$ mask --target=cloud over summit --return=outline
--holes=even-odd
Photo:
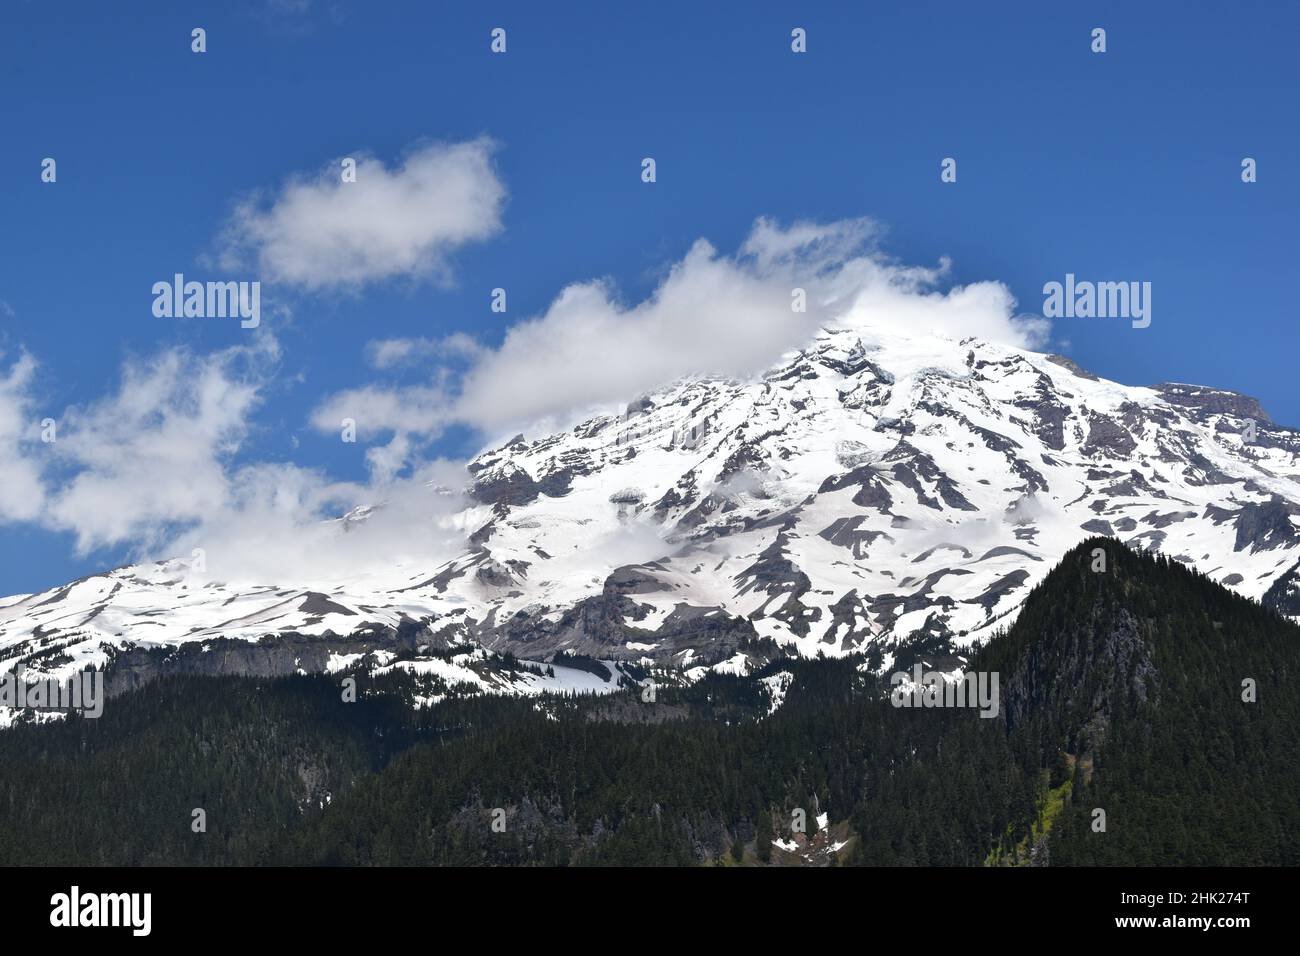
[[[369,385],[342,391],[321,406],[314,424],[327,431],[348,412],[372,432],[432,438],[452,424],[466,425],[491,435],[545,421],[559,428],[576,417],[685,376],[708,373],[742,378],[765,370],[789,350],[806,345],[823,325],[847,325],[955,337],[974,336],[1032,349],[1046,340],[1046,321],[1017,315],[1012,293],[999,281],[947,287],[948,262],[932,267],[904,266],[885,255],[877,245],[881,227],[867,218],[826,223],[798,222],[787,227],[760,217],[737,252],[724,255],[705,239],[696,240],[643,301],[624,303],[612,281],[604,278],[572,283],[561,290],[544,312],[513,324],[497,347],[454,348],[457,365],[448,364],[446,343],[404,340],[370,343],[372,362],[381,369],[416,356],[431,362],[428,385]],[[805,311],[794,309],[795,290],[802,290]]]

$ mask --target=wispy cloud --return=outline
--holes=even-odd
[[[366,347],[366,358],[372,366],[381,370],[428,361],[432,359],[476,359],[485,352],[484,347],[466,333],[454,333],[442,338],[396,338],[370,341]]]

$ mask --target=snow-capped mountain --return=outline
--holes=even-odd
[[[227,655],[232,638],[264,654],[286,646],[294,668],[325,671],[375,647],[412,655],[466,645],[543,661],[564,653],[682,669],[710,666],[741,670],[777,645],[809,655],[875,650],[886,667],[898,642],[925,636],[956,648],[1009,623],[1027,592],[1070,546],[1091,535],[1109,535],[1197,567],[1219,582],[1295,616],[1300,613],[1300,432],[1275,425],[1253,399],[1232,392],[1181,383],[1132,388],[1097,378],[1066,359],[978,341],[834,328],[753,381],[690,378],[635,399],[622,414],[595,417],[559,434],[516,438],[470,462],[458,524],[467,530],[464,551],[439,565],[363,567],[347,579],[298,584],[218,581],[179,561],[123,568],[43,593],[0,599],[0,668],[58,672],[104,663],[125,649],[190,646]],[[372,517],[361,508],[337,523],[339,535]]]

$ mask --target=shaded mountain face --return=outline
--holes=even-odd
[[[1300,745],[1289,730],[1300,718],[1300,697],[1293,676],[1300,663],[1300,626],[1168,558],[1130,552],[1114,543],[1095,539],[1075,548],[1030,597],[1014,627],[979,651],[970,666],[1003,673],[1006,730],[1043,775],[1035,806],[1036,825],[1019,839],[1002,840],[998,862],[1082,865],[1231,865],[1300,863],[1300,807],[1294,796],[1300,765]],[[1100,550],[1110,558],[1104,573],[1088,558]]]
[[[1251,598],[1295,615],[1300,542],[1300,433],[1274,424],[1252,398],[1184,383],[1132,388],[1100,379],[1062,358],[976,341],[831,329],[753,382],[699,378],[675,383],[561,433],[519,438],[481,454],[468,465],[464,507],[454,520],[468,535],[463,551],[434,566],[374,566],[342,580],[241,583],[193,572],[181,562],[124,568],[43,593],[0,600],[0,666],[59,672],[102,663],[124,646],[161,648],[185,656],[220,638],[261,644],[289,635],[334,641],[315,655],[283,649],[249,657],[248,674],[328,669],[350,655],[470,645],[541,661],[562,652],[667,667],[698,677],[701,668],[748,669],[759,662],[743,648],[768,639],[804,656],[869,653],[876,667],[888,667],[908,642],[941,642],[954,651],[1014,620],[1027,593],[1069,548],[1088,535],[1113,535],[1134,548],[1156,550]],[[370,518],[364,508],[338,523],[340,536]]]
[[[0,863],[26,862],[37,845],[46,864],[547,864],[998,865],[1050,864],[1233,865],[1300,863],[1300,742],[1293,732],[1300,715],[1300,627],[1169,559],[1129,551],[1114,539],[1090,539],[1075,548],[1031,591],[1014,626],[971,652],[970,670],[1000,676],[1000,707],[991,720],[971,708],[899,708],[864,654],[825,659],[775,659],[750,675],[710,673],[649,700],[638,686],[604,695],[533,700],[474,694],[419,708],[408,706],[418,687],[410,674],[354,671],[363,690],[354,704],[340,701],[337,682],[314,674],[276,680],[167,675],[115,700],[99,720],[74,719],[0,733]],[[187,825],[199,793],[207,812],[208,836],[195,840]]]

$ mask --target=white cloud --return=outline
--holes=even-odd
[[[194,548],[204,549],[207,576],[213,580],[322,586],[337,580],[409,563],[430,568],[462,551],[467,531],[454,518],[466,503],[460,494],[440,492],[439,486],[460,487],[464,482],[464,463],[437,461],[418,466],[409,477],[395,482],[362,484],[333,482],[323,473],[289,465],[253,464],[230,474],[228,504],[170,540],[161,555],[189,555]],[[364,520],[354,522],[335,519],[361,504],[371,508]]]
[[[765,370],[788,350],[806,345],[820,326],[840,324],[959,337],[973,336],[1030,348],[1046,340],[1047,321],[1015,314],[1015,299],[1001,282],[984,282],[944,288],[949,266],[946,259],[933,268],[909,267],[885,257],[874,244],[880,229],[868,219],[851,219],[828,224],[798,223],[786,228],[760,218],[736,255],[721,255],[706,240],[697,241],[644,301],[624,305],[608,280],[582,282],[565,287],[542,315],[515,324],[498,348],[462,351],[472,361],[463,374],[449,375],[447,365],[435,366],[437,386],[371,387],[351,390],[328,401],[316,417],[317,427],[329,429],[344,406],[375,431],[433,437],[454,422],[498,434],[545,420],[561,427],[576,417],[689,374],[715,374],[743,377]],[[441,344],[372,346],[371,358],[378,365],[414,357],[437,359]],[[807,312],[792,311],[792,289],[806,291]],[[397,448],[386,455],[390,468]]]
[[[61,418],[58,442],[52,447],[64,478],[48,506],[47,523],[75,532],[79,552],[128,543],[148,548],[178,526],[200,521],[228,506],[230,493],[226,464],[248,433],[249,417],[259,400],[259,389],[279,351],[273,338],[262,335],[255,345],[236,347],[199,358],[179,349],[126,363],[119,390],[86,407],[68,409]]]
[[[492,167],[493,142],[484,138],[462,143],[425,145],[412,151],[392,170],[373,157],[357,154],[356,182],[343,182],[339,160],[310,177],[293,177],[275,197],[254,196],[238,204],[220,241],[222,266],[233,270],[252,264],[262,279],[314,290],[355,287],[368,282],[401,277],[450,282],[448,255],[467,243],[484,240],[500,232],[505,189]]]
[[[339,431],[345,420],[355,421],[358,441],[372,441],[388,432],[426,435],[449,422],[448,410],[455,397],[443,387],[418,385],[402,387],[367,386],[343,391],[328,398],[312,413],[312,426],[324,433]]]
[[[0,363],[0,522],[31,520],[39,514],[44,502],[45,492],[41,473],[35,457],[37,420],[30,394],[36,367],[36,361],[24,352],[6,369]]]
[[[366,347],[367,359],[373,367],[383,370],[427,360],[432,358],[471,359],[479,357],[484,351],[482,346],[466,333],[454,333],[442,338],[399,338],[370,341]]]
[[[670,271],[649,299],[629,307],[622,306],[609,282],[596,281],[566,287],[542,316],[514,325],[499,348],[484,355],[465,377],[454,416],[474,426],[493,429],[602,402],[625,400],[639,392],[691,373],[745,374],[765,367],[792,345],[806,340],[828,313],[815,302],[803,315],[791,310],[794,273],[787,267],[758,270],[753,263],[721,256],[702,239]]]

